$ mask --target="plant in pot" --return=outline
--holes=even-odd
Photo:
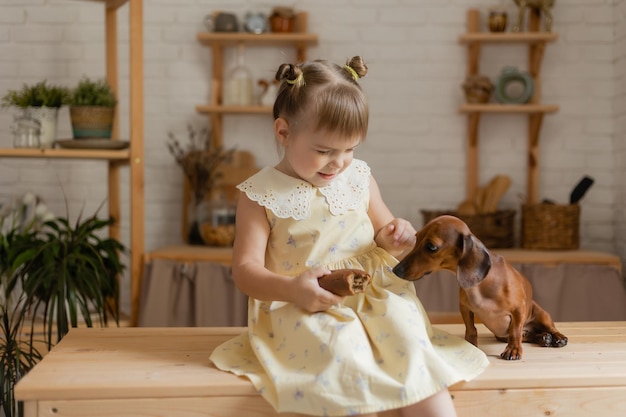
[[[127,249],[115,239],[101,237],[100,232],[111,224],[113,220],[97,218],[97,213],[83,220],[80,216],[73,224],[66,218],[55,218],[33,194],[27,194],[22,198],[0,208],[0,332],[0,344],[4,344],[0,364],[3,410],[6,417],[22,414],[13,397],[13,387],[18,381],[42,356],[35,347],[40,346],[48,349],[64,337],[71,327],[77,327],[81,321],[89,328],[96,322],[105,327],[112,318],[116,324],[120,321],[117,303],[119,289],[118,278],[124,268],[119,256]],[[43,341],[36,341],[33,336],[42,331]]]
[[[41,129],[39,141],[42,148],[49,148],[53,146],[56,136],[56,130],[59,108],[68,102],[69,94],[69,90],[65,87],[57,85],[49,84],[45,80],[31,85],[25,84],[18,90],[9,90],[2,98],[2,107],[15,106],[23,111],[19,118],[33,119],[39,122]]]
[[[87,77],[83,77],[79,82],[77,86],[71,90],[69,102],[70,102],[70,117],[74,139],[105,138],[107,139],[111,137],[113,125],[115,107],[117,103],[115,92],[105,79],[93,80]]]

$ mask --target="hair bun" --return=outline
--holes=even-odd
[[[349,67],[357,74],[359,78],[364,78],[368,71],[368,68],[363,59],[361,56],[354,56],[354,57],[347,61],[346,64]]]

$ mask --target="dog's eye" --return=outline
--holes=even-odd
[[[435,252],[439,249],[438,248],[437,246],[430,242],[429,241],[426,245],[426,249],[430,252],[434,253]]]

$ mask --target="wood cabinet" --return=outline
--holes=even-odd
[[[307,57],[307,47],[317,44],[318,36],[307,32],[307,13],[301,12],[296,15],[295,31],[290,33],[268,33],[256,34],[241,32],[201,32],[197,34],[197,40],[202,44],[210,47],[212,55],[211,84],[211,95],[209,104],[196,106],[196,112],[206,114],[210,117],[214,145],[223,145],[223,115],[252,114],[271,114],[272,108],[267,106],[229,106],[223,105],[224,69],[224,49],[241,45],[250,47],[261,46],[275,46],[279,47],[290,46],[296,49],[296,62],[304,62]]]
[[[130,89],[129,93],[130,127],[129,148],[120,150],[70,149],[0,149],[0,158],[30,158],[73,159],[99,161],[107,165],[108,201],[109,215],[116,220],[109,228],[110,237],[120,240],[121,201],[120,196],[121,179],[120,168],[128,165],[130,172],[129,202],[130,230],[130,265],[129,269],[131,285],[130,291],[131,305],[131,325],[136,323],[138,309],[142,263],[144,248],[144,171],[143,148],[144,123],[143,86],[143,0],[78,0],[101,4],[105,17],[106,78],[117,94],[119,76],[117,18],[119,8],[128,2],[130,58],[129,56]],[[119,106],[116,106],[112,140],[119,140]]]
[[[534,93],[529,103],[520,105],[486,103],[482,104],[467,103],[460,106],[460,112],[467,114],[467,179],[466,190],[468,199],[473,196],[478,186],[479,154],[479,125],[482,116],[488,114],[517,113],[524,115],[528,118],[527,184],[527,203],[532,204],[538,202],[539,164],[539,138],[544,115],[559,111],[559,105],[546,105],[539,102],[541,91],[540,71],[546,44],[558,40],[558,34],[551,32],[538,32],[540,20],[538,15],[531,13],[528,32],[502,33],[480,32],[478,11],[472,9],[467,12],[467,33],[460,35],[459,42],[467,46],[467,76],[479,74],[479,66],[481,50],[483,46],[495,44],[528,44],[528,71],[534,81]]]

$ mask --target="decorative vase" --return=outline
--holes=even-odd
[[[56,138],[56,134],[58,115],[59,108],[42,106],[40,107],[28,107],[24,109],[24,116],[29,117],[38,121],[39,121],[41,130],[40,133],[40,148],[52,148]]]
[[[94,106],[70,106],[70,118],[72,126],[73,134],[74,139],[105,138],[111,138],[114,115],[114,107]]]

